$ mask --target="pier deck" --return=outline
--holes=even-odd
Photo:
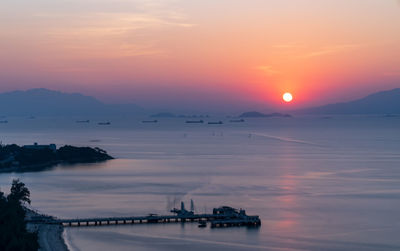
[[[153,215],[149,216],[127,217],[115,217],[93,218],[62,219],[36,218],[28,221],[33,223],[52,224],[60,224],[64,226],[95,226],[108,225],[131,224],[158,223],[188,222],[193,222],[204,221],[211,222],[213,227],[232,225],[249,225],[257,225],[259,220],[245,219],[241,219],[239,224],[239,219],[231,219],[230,217],[222,215],[206,214],[196,214],[192,215],[185,216],[169,215]]]
[[[72,219],[59,219],[45,216],[32,218],[27,222],[43,224],[55,224],[72,227],[73,226],[98,226],[107,225],[130,224],[158,223],[189,222],[196,222],[200,221],[211,222],[211,227],[247,226],[261,226],[261,221],[258,216],[247,216],[244,210],[237,211],[235,208],[227,207],[215,208],[212,214],[194,214],[194,210],[188,211],[184,208],[184,204],[182,203],[181,209],[174,209],[170,211],[176,214],[174,215],[160,215],[150,214],[147,216],[119,217],[78,218]]]

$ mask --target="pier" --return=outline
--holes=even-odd
[[[252,226],[261,226],[261,221],[258,216],[247,216],[244,210],[237,211],[235,208],[227,207],[215,208],[212,214],[196,214],[192,211],[188,211],[184,208],[184,204],[182,203],[181,209],[174,209],[170,211],[176,214],[174,215],[159,215],[151,214],[147,216],[119,217],[111,217],[64,219],[60,219],[49,217],[35,217],[29,220],[30,223],[49,224],[53,224],[62,225],[66,227],[94,226],[113,225],[140,224],[175,223],[179,222],[183,223],[188,222],[210,222],[212,227]]]

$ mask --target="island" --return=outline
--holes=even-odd
[[[63,146],[57,149],[56,144],[40,145],[36,143],[32,145],[19,146],[15,144],[7,145],[0,145],[0,172],[13,172],[38,171],[60,164],[92,163],[105,161],[113,159],[107,152],[99,148],[85,147],[79,147],[68,145]]]
[[[280,117],[288,118],[293,117],[289,114],[275,113],[266,114],[254,111],[250,112],[247,112],[243,113],[238,117],[241,118],[263,118]]]

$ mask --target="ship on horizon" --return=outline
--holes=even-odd
[[[189,120],[185,122],[188,124],[195,124],[198,123],[196,124],[203,123],[205,122],[203,120]]]
[[[143,120],[142,123],[158,123],[158,120]]]
[[[219,121],[213,122],[212,121],[207,123],[210,125],[220,125],[224,123],[221,121]]]
[[[99,122],[98,125],[111,125],[111,123],[109,122]]]

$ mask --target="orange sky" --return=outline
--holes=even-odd
[[[223,109],[242,109],[246,108],[279,109],[308,106],[353,99],[375,91],[400,87],[400,3],[394,0],[248,0],[189,1],[185,0],[60,0],[56,1],[46,0],[6,0],[0,9],[0,91],[42,87],[66,91],[80,92],[97,97],[106,102],[132,102],[145,106],[177,108],[183,105],[199,109],[210,109],[215,107]],[[290,105],[282,103],[282,95],[286,90],[294,94],[294,102]]]

